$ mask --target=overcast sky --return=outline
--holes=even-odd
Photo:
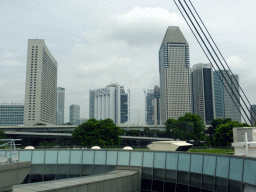
[[[207,63],[207,60],[191,32],[185,23],[172,0],[47,0],[0,0],[0,102],[24,102],[27,53],[27,45],[28,39],[44,39],[48,48],[58,63],[58,87],[66,88],[65,103],[65,122],[69,122],[69,105],[78,103],[81,107],[81,118],[89,118],[89,90],[103,88],[112,82],[124,85],[126,89],[131,86],[131,123],[145,123],[145,106],[144,89],[152,89],[154,85],[159,84],[159,73],[158,52],[165,33],[168,26],[179,26],[190,46],[190,66],[202,62]],[[220,49],[223,55],[228,62],[233,72],[239,75],[240,83],[252,104],[256,104],[256,75],[255,60],[256,50],[255,15],[256,1],[250,0],[191,0]]]

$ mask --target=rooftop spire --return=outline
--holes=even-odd
[[[161,46],[168,43],[183,43],[187,45],[188,45],[187,41],[186,40],[178,26],[169,26],[167,30]]]

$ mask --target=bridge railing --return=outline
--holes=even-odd
[[[15,141],[19,141],[22,139],[0,139],[0,143],[5,142],[2,144],[0,144],[0,164],[6,163],[10,163],[18,161],[19,157],[19,151],[16,150],[16,146]]]

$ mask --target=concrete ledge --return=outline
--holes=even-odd
[[[13,187],[13,192],[49,192],[53,191],[60,192],[116,192],[122,191],[127,192],[134,192],[139,191],[139,182],[134,183],[133,181],[137,180],[138,182],[139,176],[139,171],[123,170],[116,170],[111,172],[99,175],[81,177],[69,179],[65,179],[45,182],[41,182],[29,184],[17,185]]]
[[[13,187],[13,185],[16,185],[22,183],[26,176],[30,171],[31,167],[31,162],[16,162],[12,163],[0,164],[0,192],[5,191],[12,191]]]

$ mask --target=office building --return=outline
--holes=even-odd
[[[154,99],[154,93],[152,89],[148,89],[147,91],[146,98],[146,124],[149,125],[154,125],[153,115],[154,111],[153,103],[152,103]]]
[[[250,117],[251,121],[253,125],[251,126],[255,126],[256,120],[256,105],[251,105],[250,110],[250,114],[251,112]]]
[[[70,109],[69,122],[73,125],[79,125],[80,123],[80,106],[75,104],[71,105],[70,104]]]
[[[24,104],[22,103],[0,103],[0,126],[14,126],[23,125],[24,111]]]
[[[192,106],[193,114],[196,114],[200,116],[206,125],[210,125],[211,121],[216,118],[215,117],[214,101],[213,82],[213,72],[211,64],[204,64],[200,63],[193,66],[192,65],[191,74],[192,96]]]
[[[24,125],[33,125],[39,123],[50,125],[56,124],[56,101],[57,79],[57,62],[52,55],[45,44],[44,40],[40,39],[29,39],[28,42],[27,63],[26,82],[25,94],[24,117]]]
[[[153,90],[149,89],[147,90],[146,101],[146,124],[149,125],[160,125],[160,88],[159,86],[155,86]]]
[[[84,123],[85,121],[86,123],[88,119],[86,118],[81,118],[80,120],[80,124]]]
[[[161,123],[164,124],[168,118],[172,118],[176,119],[182,116],[186,113],[191,113],[191,99],[190,74],[189,51],[189,46],[178,26],[170,26],[167,30],[159,51],[159,64],[161,95],[160,99],[161,101]]]
[[[89,107],[89,117],[97,119],[97,120],[109,118],[113,120],[116,125],[122,124],[126,122],[127,122],[128,118],[128,95],[125,91],[123,86],[116,84],[112,84],[107,86],[105,88],[93,90],[90,90]]]
[[[241,116],[240,111],[241,111],[239,94],[236,90],[240,91],[239,90],[239,86],[240,85],[236,83],[236,79],[239,84],[239,82],[238,74],[237,76],[236,73],[233,77],[230,72],[231,71],[227,71],[227,73],[223,70],[219,71],[219,70],[213,72],[214,82],[214,92],[215,104],[216,118],[222,118],[222,119],[226,118],[230,118],[234,121],[241,122]],[[237,100],[236,98],[238,98],[238,102]],[[226,78],[227,82],[225,80]],[[233,90],[234,94],[232,92]]]
[[[64,124],[64,117],[65,101],[65,88],[59,87],[57,87],[57,91],[56,104],[57,109],[56,112],[56,125],[60,125]]]

